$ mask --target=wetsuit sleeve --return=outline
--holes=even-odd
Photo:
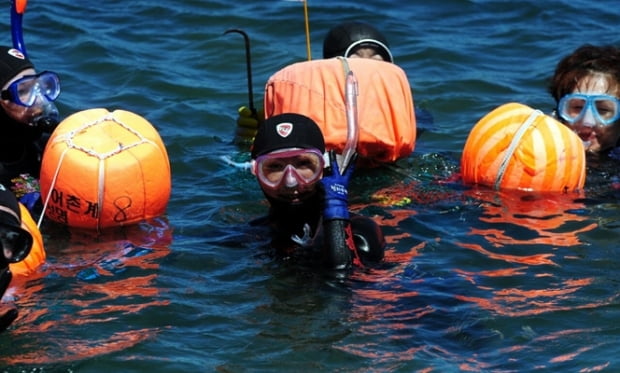
[[[361,266],[379,263],[383,260],[386,244],[384,236],[380,226],[373,220],[367,217],[356,215],[352,215],[350,219],[346,220],[324,220],[325,240],[325,251],[324,256],[333,269],[342,269],[346,268],[352,264],[356,266]]]
[[[361,262],[356,253],[350,221],[338,219],[336,220],[324,220],[324,226],[325,234],[324,257],[328,266],[333,269],[345,269],[350,268],[351,264],[361,266]]]

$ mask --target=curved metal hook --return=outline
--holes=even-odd
[[[240,29],[229,29],[223,33],[226,34],[233,33],[239,33],[244,37],[245,43],[246,63],[248,90],[249,107],[252,112],[252,116],[256,117],[257,112],[254,106],[253,92],[252,83],[251,61],[250,42],[249,37],[246,32]]]

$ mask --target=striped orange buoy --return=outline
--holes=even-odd
[[[528,191],[573,191],[583,188],[585,181],[585,150],[579,137],[555,119],[525,105],[517,103],[509,103],[496,108],[480,120],[472,129],[467,139],[461,158],[461,173],[465,183],[489,186],[497,190],[504,189],[516,189]]]
[[[71,227],[98,229],[131,224],[164,214],[171,192],[171,174],[167,151],[157,131],[146,119],[129,111],[117,110],[112,112],[99,108],[76,112],[61,122],[52,134],[44,151],[40,176],[40,183],[46,217]]]
[[[22,261],[15,263],[10,263],[9,266],[11,273],[16,276],[26,276],[32,273],[41,265],[46,261],[46,253],[44,248],[43,237],[36,223],[28,210],[22,203],[19,204],[21,215],[21,219],[22,221],[21,226],[30,233],[33,239],[33,243],[29,254]]]

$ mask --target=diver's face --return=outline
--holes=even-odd
[[[558,109],[558,115],[566,125],[570,128],[583,140],[586,151],[590,153],[597,153],[614,147],[620,138],[620,119],[616,117],[619,109],[618,100],[620,93],[620,84],[607,74],[599,73],[594,73],[583,78],[577,85],[572,93],[567,95],[561,99]]]
[[[45,129],[54,127],[58,122],[58,111],[53,101],[57,98],[60,91],[60,87],[58,78],[56,74],[52,72],[44,72],[38,75],[33,68],[29,68],[22,71],[14,77],[2,87],[2,98],[0,104],[9,117],[19,123],[22,123],[29,126],[40,127]]]
[[[15,103],[9,100],[4,99],[0,101],[2,107],[9,117],[16,121],[21,123],[25,122],[24,118],[26,117],[29,108]],[[33,75],[37,72],[32,68],[28,68],[19,73],[2,87],[3,91],[7,89],[12,83],[20,79],[25,76],[29,75]]]
[[[252,172],[256,176],[261,188],[266,195],[279,201],[292,204],[299,204],[316,193],[318,183],[322,176],[324,161],[322,153],[316,149],[286,148],[259,156],[252,162]]]

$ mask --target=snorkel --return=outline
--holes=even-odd
[[[13,47],[17,49],[23,53],[26,58],[28,58],[26,50],[23,39],[23,29],[22,24],[23,16],[26,10],[27,0],[11,0],[11,28]]]
[[[357,104],[358,88],[358,84],[353,72],[349,70],[346,77],[345,84],[345,102],[347,122],[347,139],[343,150],[342,159],[339,169],[341,174],[343,174],[356,152],[359,137],[358,120]]]
[[[29,118],[24,120],[29,126],[38,127],[47,132],[51,132],[59,122],[59,113],[53,101],[43,97],[39,97],[36,102],[32,105],[22,114],[23,118]],[[27,59],[28,57],[23,37],[23,16],[26,10],[27,0],[11,0],[11,31],[13,48],[19,50]]]

